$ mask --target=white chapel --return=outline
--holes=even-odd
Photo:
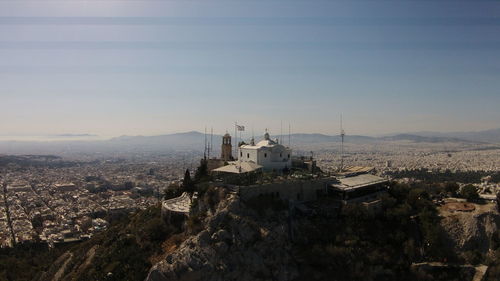
[[[286,168],[291,168],[292,150],[279,143],[278,138],[274,141],[270,139],[270,134],[266,131],[264,139],[256,144],[253,137],[249,144],[243,144],[238,149],[238,162],[252,162],[261,166],[265,170],[271,171],[272,170],[281,171]]]

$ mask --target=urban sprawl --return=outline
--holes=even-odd
[[[202,156],[199,152],[190,152],[134,155],[126,157],[75,155],[68,157],[18,156],[22,161],[14,161],[0,166],[0,182],[2,189],[0,204],[0,242],[2,247],[9,247],[16,243],[31,242],[45,242],[52,248],[55,244],[84,240],[109,227],[109,219],[116,215],[130,212],[157,204],[165,189],[172,184],[177,184],[183,177],[186,169],[194,170]],[[424,168],[434,170],[467,171],[499,171],[500,149],[486,146],[468,145],[396,142],[376,144],[346,144],[344,162],[346,166],[374,167],[378,174],[383,175],[389,171],[408,170]],[[340,158],[337,144],[312,144],[294,147],[297,152],[294,156],[313,157],[321,169],[326,172],[338,169]],[[498,190],[500,186],[494,184],[488,188]]]

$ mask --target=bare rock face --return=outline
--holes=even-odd
[[[454,250],[458,252],[472,251],[476,250],[484,254],[489,253],[491,237],[500,228],[500,216],[493,206],[481,206],[472,212],[456,212],[452,214],[446,214],[442,219],[441,224],[448,235],[449,241]]]
[[[291,248],[288,235],[286,213],[280,212],[273,213],[271,217],[261,218],[254,212],[244,207],[235,194],[225,194],[226,198],[221,200],[213,214],[207,217],[203,223],[205,230],[189,238],[181,244],[177,250],[170,254],[163,260],[152,267],[145,281],[166,281],[177,280],[181,281],[210,280],[278,280],[282,281],[291,280],[298,276],[295,263],[292,259],[290,254]]]

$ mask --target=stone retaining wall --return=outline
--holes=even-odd
[[[297,180],[248,186],[239,186],[239,194],[242,199],[247,200],[262,195],[274,195],[279,198],[287,200],[306,201],[312,201],[317,199],[318,193],[326,190],[327,184],[331,183],[333,179],[317,179],[313,180]]]

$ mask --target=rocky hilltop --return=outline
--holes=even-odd
[[[222,189],[218,189],[202,199],[197,207],[199,212],[206,216],[188,219],[188,238],[177,247],[168,253],[150,269],[146,281],[197,280],[305,280],[419,280],[476,280],[477,276],[486,276],[484,280],[494,280],[498,275],[496,262],[492,262],[488,274],[484,275],[487,267],[483,265],[486,257],[495,261],[500,247],[498,231],[500,217],[495,204],[469,204],[475,206],[473,211],[451,211],[443,207],[438,208],[433,216],[429,211],[432,205],[418,189],[394,189],[389,197],[384,200],[384,212],[377,215],[367,213],[357,207],[349,208],[340,216],[331,216],[325,213],[329,204],[313,203],[314,215],[290,215],[290,208],[278,205],[279,200],[259,199],[254,202],[242,202],[237,195]],[[412,266],[422,262],[432,268],[427,270]],[[412,222],[413,213],[418,215],[418,221]],[[434,265],[426,261],[436,261],[439,266]]]
[[[340,213],[328,197],[302,205],[292,202],[285,202],[272,195],[243,200],[230,189],[200,184],[197,199],[193,201],[189,217],[161,216],[160,208],[155,207],[120,218],[107,230],[86,241],[73,245],[62,245],[50,251],[27,245],[2,252],[6,261],[0,280],[33,280],[44,281],[77,280],[81,281],[100,280],[160,281],[235,280],[364,280],[459,280],[463,281],[482,280],[500,280],[500,237],[498,229],[500,217],[494,203],[477,204],[465,202],[452,206],[446,204],[436,208],[437,189],[394,183],[382,201],[382,209],[375,213],[360,205],[345,205]],[[33,265],[19,263],[18,255]]]
[[[297,267],[292,257],[287,220],[287,211],[268,211],[265,216],[259,216],[257,212],[244,205],[235,194],[230,193],[218,189],[219,202],[213,210],[209,210],[208,214],[201,222],[199,227],[203,230],[187,239],[174,251],[166,255],[165,259],[153,266],[145,280],[149,281],[198,280],[293,280],[298,276]]]
[[[465,203],[470,207],[466,210],[450,211],[444,206],[440,208],[440,214],[443,218],[441,224],[447,235],[450,248],[458,254],[463,256],[468,253],[473,252],[477,254],[486,255],[491,254],[497,245],[495,243],[495,239],[498,234],[498,230],[500,226],[500,215],[495,204],[479,204]]]

